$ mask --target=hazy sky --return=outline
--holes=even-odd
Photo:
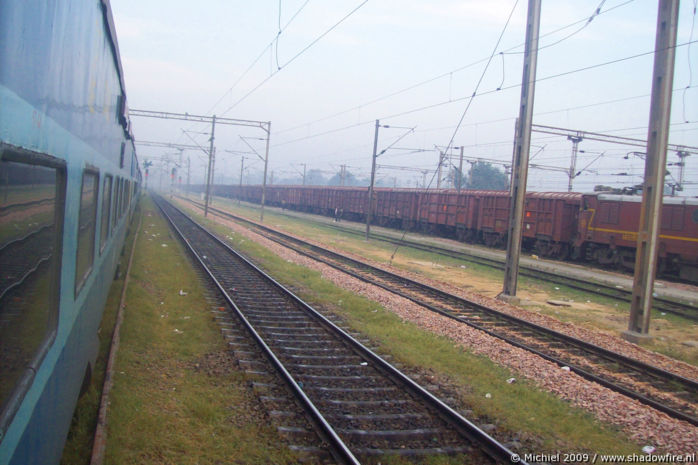
[[[276,180],[297,176],[304,168],[324,170],[328,178],[344,164],[358,177],[369,176],[375,119],[392,126],[417,128],[394,145],[392,149],[379,157],[378,164],[434,170],[439,159],[434,145],[446,145],[465,146],[465,156],[511,161],[514,119],[518,112],[527,1],[503,0],[366,0],[209,0],[202,2],[174,0],[111,0],[131,109],[157,110],[272,122],[270,166]],[[657,11],[656,0],[543,0],[534,123],[646,139]],[[683,0],[680,11],[670,143],[698,146],[698,42],[698,26],[695,17],[696,0]],[[645,162],[631,152],[642,148],[585,141],[581,141],[577,169],[588,167],[574,182],[575,191],[588,191],[600,183],[620,187],[640,183]],[[239,137],[244,136],[257,151],[263,152],[263,130],[220,125],[216,129],[217,181],[238,182],[241,155],[225,151],[251,151]],[[164,141],[208,146],[207,125],[133,117],[133,129],[137,141]],[[568,168],[572,144],[564,137],[534,133],[531,152],[535,164]],[[567,190],[566,173],[534,169],[529,171],[529,190]],[[418,172],[381,168],[377,176],[412,187],[424,177]],[[406,130],[394,127],[379,130],[379,152],[394,143]],[[185,151],[192,161],[193,181],[200,182],[205,155],[200,151]],[[685,181],[698,182],[698,154],[687,158]],[[155,160],[173,150],[139,146],[139,158]],[[247,160],[249,176],[261,171],[261,163]],[[686,193],[698,196],[698,184],[687,185]],[[482,75],[477,97],[470,99]],[[678,161],[675,153],[669,152],[669,163]],[[678,180],[678,168],[670,167],[673,176]],[[461,127],[454,131],[467,107]]]

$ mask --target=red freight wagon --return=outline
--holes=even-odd
[[[604,264],[617,264],[630,269],[634,268],[641,203],[641,196],[599,194],[583,195],[583,203],[578,225],[579,237],[578,241],[585,258]],[[678,272],[682,279],[694,281],[698,280],[698,199],[676,198],[665,198],[663,203],[658,248],[660,273],[667,272]]]
[[[529,193],[526,197],[523,224],[523,239],[526,247],[535,250],[537,254],[547,257],[566,258],[570,253],[572,244],[577,233],[577,226],[578,216],[583,195],[576,193]]]
[[[458,205],[457,200],[457,194],[455,191],[441,190],[432,190],[427,192],[421,192],[417,195],[419,199],[418,210],[416,217],[421,224],[422,228],[433,232],[446,233],[455,231],[456,215]]]
[[[478,229],[482,235],[483,240],[486,245],[493,247],[499,247],[505,245],[505,240],[508,229],[509,203],[509,191],[483,191],[480,195],[479,210],[479,222]]]
[[[326,191],[325,195],[324,209],[323,213],[333,217],[336,209],[342,210],[342,218],[354,220],[361,220],[360,215],[364,214],[368,194],[366,188],[354,187],[328,187],[326,188],[318,188]]]
[[[417,191],[413,190],[399,189],[378,189],[376,192],[376,206],[374,216],[379,224],[397,227],[410,227],[414,222],[416,212],[417,198]]]

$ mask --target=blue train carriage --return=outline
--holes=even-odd
[[[3,0],[0,4],[0,464],[58,464],[79,394],[90,375],[98,347],[97,333],[107,295],[117,264],[141,178],[129,125],[123,77],[109,0]]]

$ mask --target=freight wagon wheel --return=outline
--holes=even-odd
[[[570,256],[570,245],[565,243],[563,244],[559,244],[559,250],[557,256],[558,259],[563,260],[567,260]]]

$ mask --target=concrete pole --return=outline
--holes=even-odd
[[[513,159],[513,168],[507,246],[507,256],[505,267],[503,290],[499,297],[507,301],[516,295],[520,252],[522,236],[523,214],[525,200],[531,132],[532,117],[534,102],[540,16],[541,0],[529,0],[524,57],[522,84],[516,141]]]
[[[648,336],[652,302],[652,296],[657,265],[660,223],[666,165],[666,160],[672,97],[679,0],[660,0],[659,5],[656,37],[650,113],[645,164],[645,172],[642,203],[637,241],[635,269],[628,330],[623,334],[627,339],[635,341]]]
[[[685,158],[689,156],[689,152],[679,151],[677,155],[679,159],[679,171],[678,178],[679,191],[683,191],[684,186],[685,164]]]
[[[238,206],[241,202],[242,190],[243,175],[244,169],[244,163],[245,157],[243,156],[242,155],[241,160],[240,176],[239,185]]]
[[[568,136],[568,140],[572,141],[573,145],[572,149],[571,162],[568,177],[568,192],[572,192],[573,186],[573,181],[576,176],[576,166],[578,150],[579,143],[584,139],[580,136]]]
[[[214,140],[215,126],[215,122],[217,116],[213,115],[212,120],[212,125],[210,141],[209,154],[209,159],[207,177],[206,191],[205,200],[205,217],[207,216],[210,199],[210,190],[212,178]]]
[[[437,189],[441,189],[442,166],[444,157],[444,152],[440,151],[439,152],[439,158],[437,170]]]
[[[271,127],[271,122],[267,122],[267,129],[266,127],[267,134],[265,154],[264,163],[264,173],[262,191],[261,203],[260,222],[263,222],[264,216],[265,197],[266,191],[266,182],[268,165],[269,147]]]
[[[368,202],[366,220],[366,226],[365,239],[368,241],[370,237],[370,227],[372,211],[373,201],[373,193],[375,178],[376,167],[377,151],[378,134],[379,126],[379,120],[376,120],[375,124],[374,143],[372,159],[371,179],[368,194]]]
[[[461,191],[462,186],[463,182],[463,162],[464,150],[464,146],[461,146],[460,149],[459,171],[459,176],[457,188],[458,193],[462,192]]]

